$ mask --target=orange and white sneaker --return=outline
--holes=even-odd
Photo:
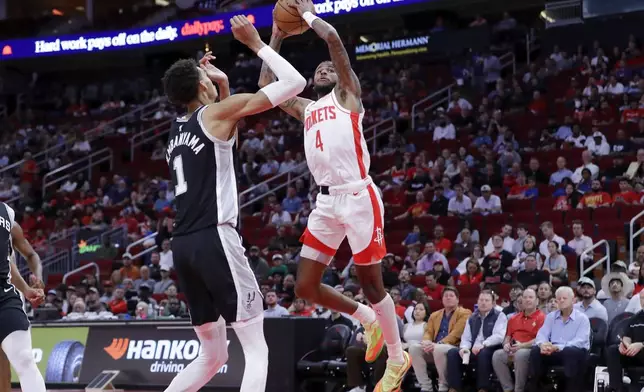
[[[407,352],[403,351],[404,362],[401,364],[392,363],[389,359],[387,362],[386,370],[381,380],[377,384],[373,392],[400,392],[402,383],[406,374],[411,367],[412,363],[410,356]]]
[[[385,342],[384,336],[379,324],[378,321],[373,321],[375,322],[365,325],[364,324],[365,334],[364,332],[365,342],[367,345],[365,356],[365,361],[368,363],[373,363],[379,356],[384,348]]]

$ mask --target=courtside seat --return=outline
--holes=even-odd
[[[301,386],[302,390],[309,390],[308,385],[324,385],[328,382],[336,383],[341,382],[335,373],[339,369],[344,368],[346,374],[346,365],[341,367],[340,362],[344,361],[346,349],[352,336],[352,331],[347,325],[335,325],[327,329],[323,340],[319,348],[306,353],[297,363],[296,369],[301,382]],[[328,366],[332,363],[332,367]]]

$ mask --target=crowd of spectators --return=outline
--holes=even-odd
[[[616,262],[599,285],[591,274],[580,276],[581,267],[596,255],[589,251],[601,237],[594,216],[630,219],[627,207],[644,205],[644,84],[639,43],[631,36],[624,48],[604,52],[599,44],[571,55],[557,48],[541,62],[530,64],[525,73],[503,77],[500,58],[491,52],[476,57],[461,73],[446,105],[413,114],[412,104],[446,82],[442,77],[428,78],[428,70],[413,60],[384,62],[376,66],[358,66],[364,92],[365,128],[386,119],[414,125],[389,134],[373,156],[372,175],[380,189],[386,209],[386,238],[389,250],[382,263],[384,281],[396,305],[406,349],[411,353],[418,382],[423,392],[431,388],[425,363],[432,362],[438,370],[439,390],[460,389],[463,357],[471,354],[482,375],[495,372],[504,390],[524,390],[527,377],[541,375],[546,354],[559,353],[564,364],[579,362],[581,351],[590,350],[587,318],[610,322],[623,314],[640,311],[639,294],[644,286],[644,245],[636,249],[633,263]],[[44,309],[53,309],[64,320],[188,318],[186,301],[175,282],[171,252],[174,189],[167,179],[146,174],[103,177],[96,184],[81,174],[64,182],[50,199],[39,200],[41,175],[92,152],[94,145],[82,132],[63,132],[56,126],[25,127],[5,140],[0,153],[0,167],[23,158],[15,177],[3,178],[0,194],[5,200],[19,195],[26,200],[19,221],[35,248],[44,256],[71,232],[83,228],[98,231],[124,226],[128,244],[158,231],[156,238],[141,243],[146,255],[137,258],[106,242],[103,250],[108,269],[64,285],[49,285]],[[242,224],[249,260],[264,296],[266,317],[296,316],[326,318],[328,325],[343,324],[356,331],[353,347],[363,344],[359,323],[351,317],[306,303],[294,294],[300,235],[316,202],[317,186],[305,175],[287,185],[284,195],[262,180],[281,174],[306,174],[299,123],[277,111],[241,122],[239,179],[244,187],[253,187],[242,202],[268,193],[267,197],[245,210]],[[339,251],[322,281],[348,297],[365,304],[350,255]],[[234,91],[251,90],[261,62],[241,55],[235,60]],[[68,116],[78,118],[124,109],[127,104],[115,98],[91,110],[82,102],[69,104]],[[46,162],[37,162],[29,151],[59,146]],[[150,150],[151,160],[164,160],[164,143],[157,140]],[[161,104],[151,116],[153,122],[174,116],[172,111]],[[495,29],[501,32],[517,23],[508,14]],[[557,322],[567,316],[575,323],[575,336]],[[351,386],[362,392],[367,383],[358,375]],[[507,374],[508,356],[513,358],[516,381]],[[519,314],[535,322],[528,328],[512,316]],[[491,389],[484,377],[477,380],[477,389]],[[567,372],[569,382],[579,374]],[[158,93],[146,99],[160,100]]]

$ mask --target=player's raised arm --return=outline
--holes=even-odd
[[[315,15],[314,3],[310,0],[298,0],[295,6],[302,17],[311,28],[326,42],[329,49],[330,57],[338,77],[338,86],[341,91],[350,93],[359,98],[361,94],[360,80],[352,69],[349,56],[336,29],[331,25]]]
[[[262,41],[256,29],[245,16],[238,15],[231,19],[233,35],[238,40],[255,52],[270,68],[278,78],[277,82],[269,84],[254,94],[237,94],[223,100],[219,104],[209,106],[204,114],[215,120],[227,120],[236,121],[247,116],[268,110],[283,103],[303,91],[306,85],[306,80],[292,65]]]
[[[293,117],[303,122],[305,108],[313,101],[298,96],[291,98],[279,105],[280,108]],[[261,70],[258,85],[261,89],[277,80],[275,75],[266,62],[264,62]],[[287,36],[274,24],[271,38],[269,45],[275,52],[279,53],[283,39]]]
[[[12,242],[13,246],[26,260],[30,270],[35,277],[36,282],[33,282],[34,286],[40,288],[44,287],[42,280],[42,264],[39,256],[25,237],[21,226],[16,222],[14,222],[11,231]]]

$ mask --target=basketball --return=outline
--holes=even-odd
[[[309,29],[308,25],[300,16],[296,8],[292,5],[293,0],[278,0],[275,7],[274,17],[274,21],[277,27],[284,33],[291,35],[299,35]]]

